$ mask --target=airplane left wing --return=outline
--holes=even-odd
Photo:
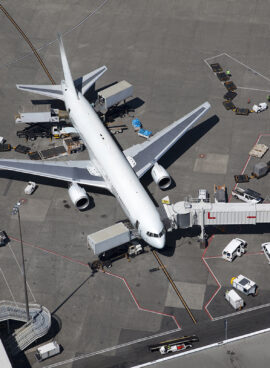
[[[0,169],[12,171],[25,173],[33,175],[51,178],[65,181],[70,182],[75,182],[81,184],[108,189],[107,184],[97,171],[93,165],[89,160],[81,161],[54,161],[48,162],[38,161],[20,160],[4,159],[0,159]]]
[[[128,160],[139,178],[143,176],[177,141],[203,116],[207,112],[211,106],[208,102],[206,102],[191,112],[162,130],[146,141],[144,143],[135,145],[123,151]]]

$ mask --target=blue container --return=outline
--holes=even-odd
[[[132,126],[136,129],[140,128],[142,125],[139,119],[136,118],[132,120]]]

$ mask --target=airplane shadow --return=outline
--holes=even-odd
[[[178,159],[189,149],[206,134],[220,121],[217,115],[214,115],[191,129],[190,129],[158,162],[166,169],[171,165]],[[151,174],[151,169],[142,177],[141,181],[148,193],[151,198],[157,207],[159,205],[155,200],[147,188],[153,180]],[[169,189],[175,188],[176,184],[172,177],[172,183]],[[164,190],[164,197],[166,194],[166,190]]]

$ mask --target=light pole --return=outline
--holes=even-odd
[[[29,310],[28,295],[27,291],[26,274],[25,270],[24,253],[22,237],[21,225],[20,216],[19,205],[20,207],[21,203],[19,200],[14,206],[12,210],[12,213],[13,215],[18,214],[19,229],[20,235],[21,252],[22,260],[22,268],[24,285],[25,297],[25,303],[26,309],[27,321],[31,320],[30,319]]]

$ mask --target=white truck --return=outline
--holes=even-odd
[[[51,130],[52,136],[55,138],[63,138],[68,137],[72,134],[74,134],[78,133],[76,129],[72,127],[63,127],[53,126]]]
[[[231,240],[225,248],[223,249],[222,254],[222,258],[230,262],[232,262],[237,256],[240,257],[246,252],[247,243],[245,240],[238,238],[234,238],[236,239]]]
[[[225,298],[235,310],[241,310],[244,306],[244,300],[233,290],[226,290],[225,294]]]
[[[255,282],[240,274],[236,277],[234,277],[231,279],[231,283],[234,288],[240,291],[246,295],[249,295],[256,296],[258,291],[258,287]]]
[[[187,349],[192,347],[192,344],[190,343],[181,343],[179,344],[169,345],[165,345],[161,346],[159,350],[162,355],[169,354],[167,353],[179,352]]]
[[[67,112],[62,110],[56,109],[51,108],[51,104],[45,105],[31,105],[27,107],[22,107],[18,113],[15,117],[15,124],[24,123],[28,124],[31,123],[57,123],[68,120],[69,116]]]
[[[258,193],[250,189],[243,189],[238,187],[237,189],[232,190],[232,195],[233,197],[248,203],[261,203],[263,200],[260,193]]]
[[[60,353],[60,345],[55,341],[52,342],[39,347],[36,351],[35,355],[37,360],[40,362],[48,358],[56,355]]]
[[[266,243],[261,244],[262,251],[263,251],[270,265],[270,242],[266,242]]]

